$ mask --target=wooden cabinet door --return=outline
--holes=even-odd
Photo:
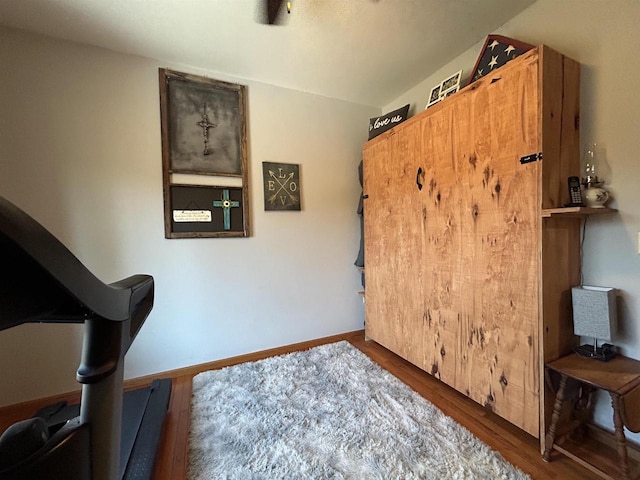
[[[422,183],[423,174],[419,174],[417,162],[421,155],[419,123],[413,123],[389,132],[368,144],[363,151],[364,192],[365,280],[366,335],[414,364],[420,364],[422,356],[420,332],[423,310],[421,255],[423,227],[418,183]]]
[[[423,350],[422,368],[451,386],[457,386],[458,366],[466,352],[459,347],[461,316],[468,316],[470,307],[465,300],[471,290],[468,279],[465,275],[471,253],[464,248],[463,228],[461,203],[463,199],[461,165],[470,152],[468,97],[456,97],[435,107],[433,114],[425,116],[421,122],[423,147],[421,163],[426,171],[426,187],[421,196],[425,227],[423,251],[424,316],[425,320],[422,338]]]
[[[540,294],[539,289],[541,232],[540,199],[541,162],[522,163],[520,158],[541,152],[539,64],[535,55],[517,68],[505,66],[488,79],[483,87],[469,93],[470,133],[474,143],[469,159],[461,162],[463,251],[472,253],[466,263],[468,269],[464,277],[473,293],[467,300],[470,315],[461,315],[459,353],[463,358],[455,387],[534,436],[539,434],[539,398],[540,392],[538,327]]]
[[[443,102],[421,119],[422,154],[420,162],[425,168],[427,189],[421,194],[425,228],[422,254],[425,319],[422,332],[423,351],[422,368],[533,435],[538,435],[539,415],[538,337],[540,214],[540,166],[538,162],[520,163],[521,157],[541,152],[537,56],[520,68],[505,67],[476,89],[466,91]]]

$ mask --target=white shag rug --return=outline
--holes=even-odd
[[[469,432],[347,342],[343,341],[281,356],[202,373],[194,377],[189,445],[188,480],[235,479],[374,479],[529,479],[527,475],[510,464]]]

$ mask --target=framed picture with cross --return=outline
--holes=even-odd
[[[246,124],[246,86],[161,68],[159,68],[165,231],[165,238],[249,236],[248,191]],[[192,199],[181,197],[182,193],[192,195]],[[201,197],[207,197],[205,202]]]
[[[236,187],[195,185],[171,185],[172,212],[171,219],[171,230],[175,235],[186,234],[195,237],[215,236],[219,237],[228,236],[236,236],[243,232],[245,212],[242,207],[242,188]]]
[[[163,137],[169,170],[174,173],[232,176],[241,177],[246,164],[245,86],[160,68],[161,107],[164,111]]]

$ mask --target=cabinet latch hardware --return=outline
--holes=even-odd
[[[422,190],[423,186],[424,175],[425,171],[420,166],[417,171],[416,178],[416,182],[418,189],[418,190]]]
[[[542,156],[542,152],[538,152],[540,153],[534,153],[520,158],[520,162],[521,164],[525,164],[533,162],[540,160],[542,160],[543,154]]]
[[[363,195],[362,196],[363,199],[368,199],[369,197],[369,195],[367,194]]]

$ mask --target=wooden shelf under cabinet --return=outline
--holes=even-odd
[[[616,209],[606,208],[594,208],[577,206],[575,207],[567,207],[548,209],[542,209],[542,217],[545,218],[551,217],[553,215],[559,215],[577,217],[582,217],[588,215],[596,214],[613,213],[617,211]]]

